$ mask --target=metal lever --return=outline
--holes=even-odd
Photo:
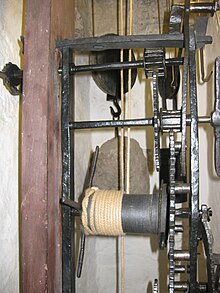
[[[220,177],[220,57],[219,55],[216,59],[215,64],[215,103],[214,110],[211,115],[211,123],[214,129],[215,141],[215,167],[217,175]]]
[[[77,277],[80,278],[81,276],[82,268],[84,259],[85,245],[85,235],[83,229],[81,231],[80,245],[80,249],[78,261],[77,270]],[[89,178],[88,184],[88,188],[91,187],[92,187],[92,183],[95,172],[97,161],[98,160],[99,148],[100,147],[96,146],[95,153],[93,157]]]
[[[77,277],[80,278],[81,276],[82,269],[84,257],[85,245],[85,235],[83,229],[81,230],[80,245],[80,249],[78,261],[77,270]],[[75,216],[80,216],[82,211],[82,207],[79,203],[67,198],[61,198],[60,203],[69,207],[72,209]],[[91,169],[88,182],[88,188],[92,186],[92,183],[96,167],[97,160],[98,158],[99,148],[97,145],[95,152],[92,162],[91,167]]]
[[[79,216],[81,214],[81,210],[82,208],[80,204],[79,203],[72,200],[68,198],[62,197],[60,201],[60,203],[69,207],[73,209],[74,213],[74,215]]]

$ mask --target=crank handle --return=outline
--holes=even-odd
[[[62,197],[60,201],[60,203],[69,207],[72,209],[73,209],[75,215],[78,216],[82,213],[81,212],[82,208],[80,204],[68,198]]]

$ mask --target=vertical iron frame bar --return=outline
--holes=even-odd
[[[183,73],[182,80],[182,135],[181,162],[181,170],[182,176],[186,176],[186,122],[187,102],[187,90],[188,76],[189,56],[189,16],[190,0],[186,0],[185,2],[184,19],[184,46],[185,44],[184,55]]]
[[[195,52],[196,46],[194,29],[192,25],[190,28],[189,53],[189,63],[190,97],[190,112],[191,116],[190,139],[190,156],[191,160],[190,171],[190,182],[191,186],[190,203],[191,212],[190,223],[190,237],[189,241],[190,261],[190,267],[189,292],[193,293],[197,292],[197,254],[198,236],[199,214],[199,151],[198,128],[198,116],[197,97],[196,74],[196,67]]]
[[[70,75],[69,70],[69,64],[71,63],[72,53],[69,48],[64,48],[62,51],[62,70],[61,87],[62,91],[61,98],[61,113],[62,145],[62,198],[66,198],[74,200],[74,170],[73,165],[74,155],[73,151],[74,137],[69,128],[70,115],[71,115],[70,107],[72,106],[71,99],[73,99],[72,90],[72,84]],[[74,237],[75,232],[74,223],[74,217],[70,208],[62,204],[62,293],[75,293],[75,242]]]

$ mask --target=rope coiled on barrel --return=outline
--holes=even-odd
[[[114,190],[100,190],[97,188],[92,187],[85,191],[85,196],[82,203],[82,221],[84,229],[86,235],[98,235],[115,236],[124,235],[122,224],[122,206],[123,192]]]

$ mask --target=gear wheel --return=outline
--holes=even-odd
[[[164,49],[159,48],[157,49],[144,49],[144,62],[145,74],[147,78],[152,77],[155,72],[159,77],[166,75],[165,74],[165,54]]]
[[[175,148],[174,133],[170,131],[170,167],[169,174],[170,178],[169,179],[170,185],[169,189],[170,199],[169,222],[169,292],[172,293],[174,292],[175,276],[175,261],[174,257],[175,245],[175,165],[176,161],[175,152]]]
[[[158,77],[162,77],[166,75],[165,73],[166,69],[165,62],[165,53],[164,49],[159,48],[157,49],[144,49],[144,62],[145,74],[147,78],[153,78],[153,100],[154,122],[154,135],[155,155],[155,159],[156,169],[159,173],[160,169],[160,116],[158,102]]]

